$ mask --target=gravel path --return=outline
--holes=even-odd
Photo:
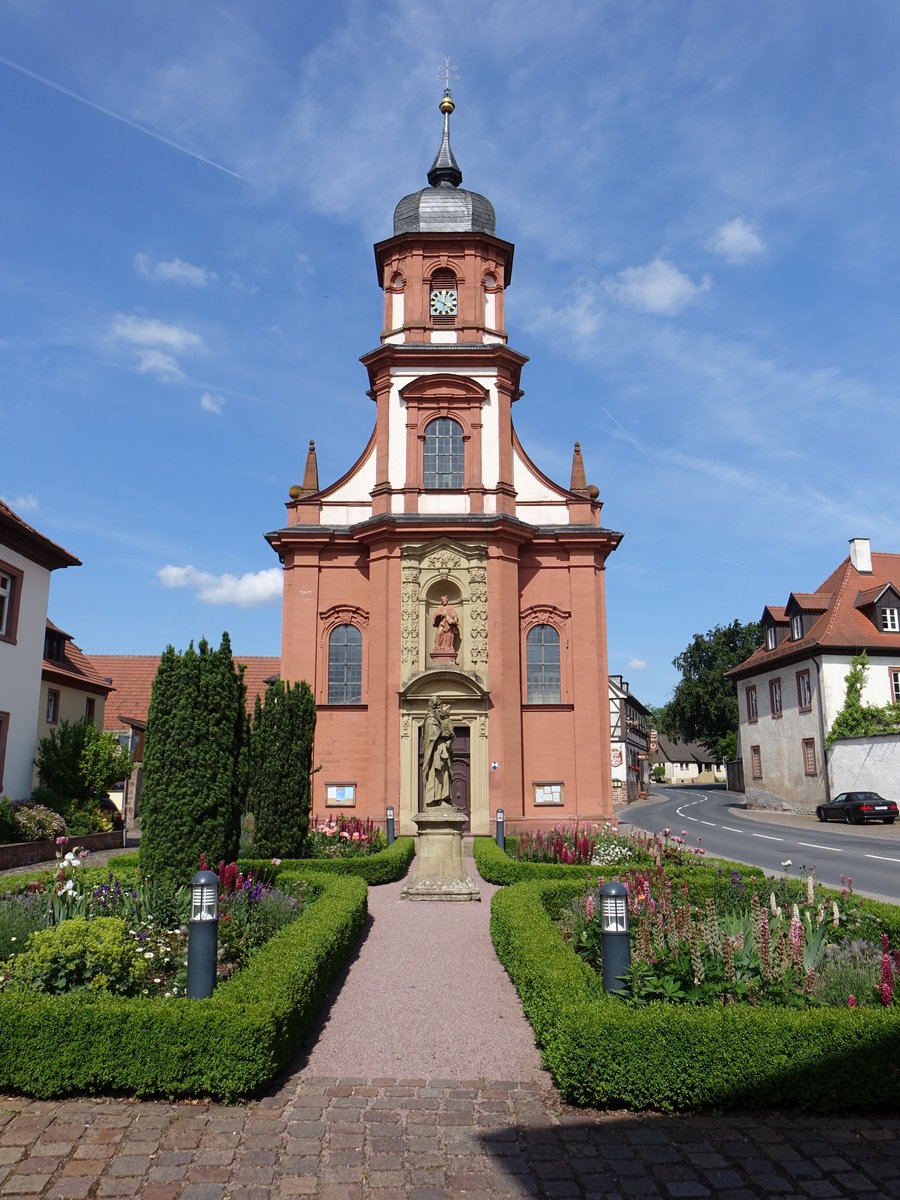
[[[311,1035],[311,1047],[303,1069],[316,1076],[493,1078],[511,1081],[533,1081],[545,1077],[530,1028],[513,985],[495,955],[489,934],[490,898],[497,889],[480,878],[472,858],[466,858],[466,870],[478,885],[482,902],[412,902],[399,898],[404,881],[369,889],[369,925],[358,954],[333,989],[323,1017]]]

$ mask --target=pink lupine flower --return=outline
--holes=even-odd
[[[889,953],[889,939],[886,933],[882,932],[881,936],[882,954],[885,955]]]
[[[848,1007],[857,1007],[858,1003],[854,995],[850,994],[848,998]]]
[[[589,921],[593,920],[594,914],[594,901],[592,895],[588,895],[586,908],[587,912],[587,917]]]
[[[837,929],[840,923],[840,919],[838,906],[835,900],[832,907],[833,919],[833,927]]]
[[[281,863],[281,859],[276,857],[277,858],[272,858],[271,862],[273,866],[279,866]]]
[[[882,984],[881,988],[880,997],[882,1005],[886,1006],[890,1005],[892,998],[892,992],[890,987],[886,984]]]
[[[886,988],[892,994],[895,980],[890,956],[887,952],[882,955],[882,991]]]
[[[814,903],[814,894],[813,877],[810,873],[807,878],[807,902],[810,907],[812,907]]]

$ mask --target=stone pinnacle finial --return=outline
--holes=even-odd
[[[319,491],[317,461],[314,441],[310,438],[304,473],[302,486],[294,485],[288,490],[292,500],[313,495]]]
[[[587,494],[587,488],[584,464],[581,451],[580,442],[576,440],[574,448],[571,476],[570,491],[581,494]]]

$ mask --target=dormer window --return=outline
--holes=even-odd
[[[46,630],[45,637],[44,658],[51,661],[62,662],[64,658],[64,652],[65,640],[61,633],[50,630]]]
[[[770,624],[766,626],[766,650],[774,650],[776,647],[776,631],[774,625]]]
[[[881,628],[883,632],[900,632],[900,611],[895,607],[883,607],[881,610]]]
[[[803,619],[801,614],[795,614],[791,619],[792,640],[798,641],[803,638]]]

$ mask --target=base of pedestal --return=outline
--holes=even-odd
[[[401,892],[401,898],[410,900],[461,901],[480,901],[479,889],[465,870],[462,851],[462,830],[466,822],[466,816],[452,805],[442,804],[412,816],[418,830],[413,875]]]

